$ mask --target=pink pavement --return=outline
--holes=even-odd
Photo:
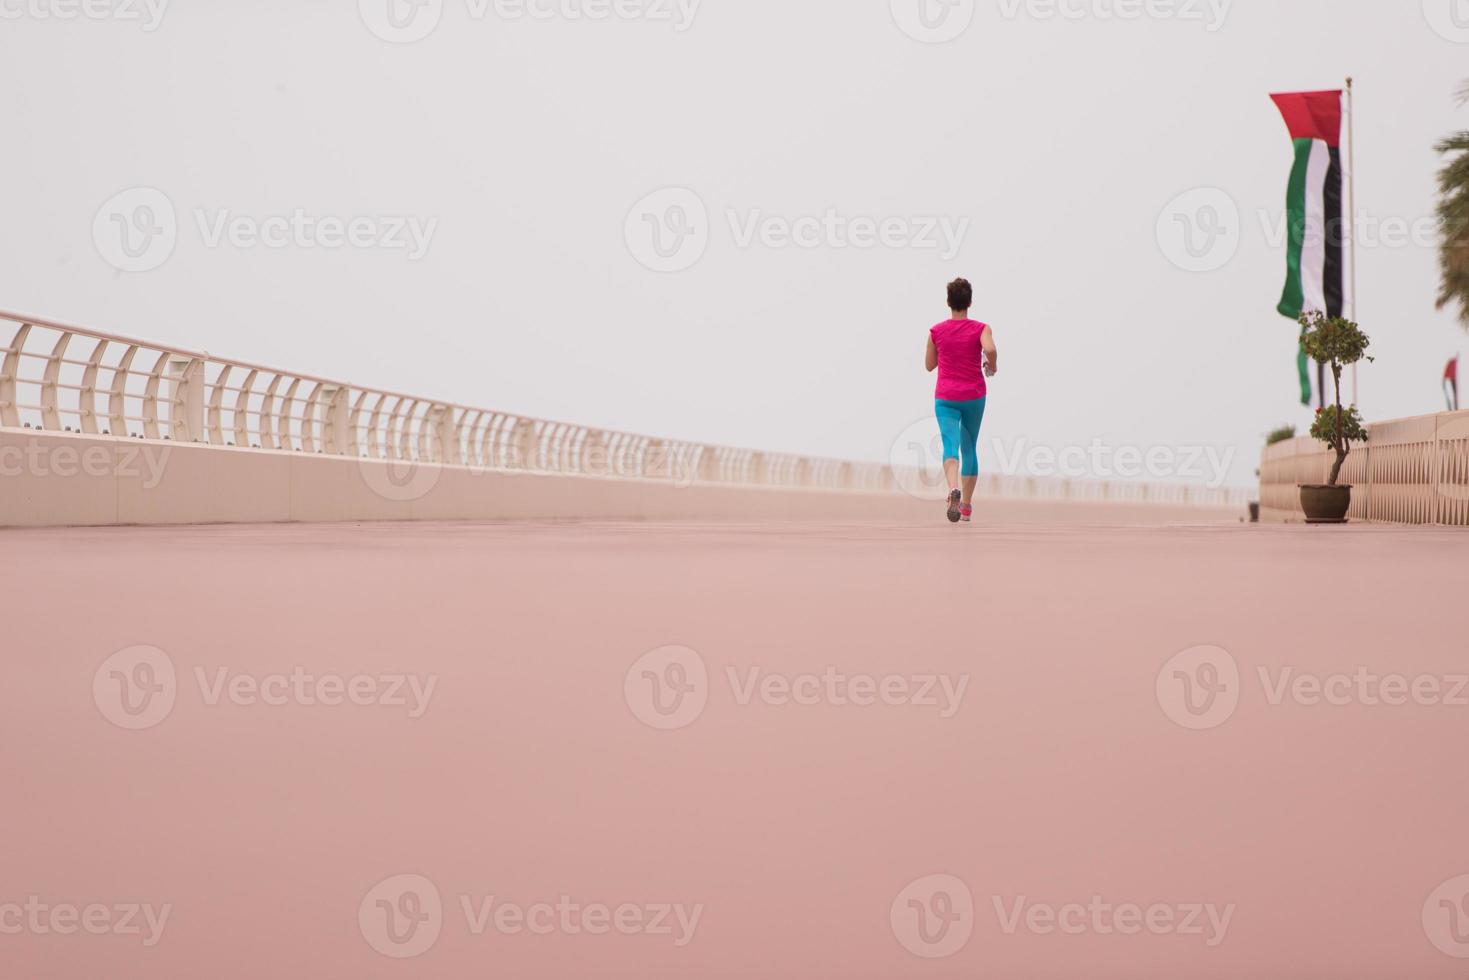
[[[1459,977],[1455,878],[1469,873],[1466,708],[1448,698],[1453,676],[1464,673],[1463,532],[1379,527],[1326,528],[1060,522],[1042,509],[996,527],[981,506],[974,526],[557,524],[293,526],[3,531],[5,856],[0,881],[0,975],[21,978],[755,978],[1308,978]],[[1410,704],[1385,704],[1391,674],[1420,685]]]

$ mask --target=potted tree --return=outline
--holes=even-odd
[[[1324,485],[1300,485],[1301,503],[1309,524],[1343,524],[1350,508],[1351,486],[1339,484],[1342,469],[1350,453],[1352,442],[1367,442],[1368,434],[1355,406],[1343,409],[1341,397],[1341,380],[1343,369],[1364,359],[1371,361],[1366,352],[1371,342],[1356,323],[1341,317],[1332,317],[1318,311],[1307,311],[1299,317],[1302,326],[1301,347],[1307,356],[1330,367],[1335,388],[1335,403],[1318,411],[1310,432],[1312,437],[1326,444],[1336,454],[1328,482]]]

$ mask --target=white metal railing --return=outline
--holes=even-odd
[[[74,432],[99,436],[169,440],[229,447],[288,451],[495,469],[519,469],[636,478],[680,476],[692,480],[754,485],[883,491],[897,488],[888,467],[667,440],[465,406],[287,371],[0,311],[0,339],[8,339],[0,366],[0,427]]]
[[[1368,443],[1354,446],[1341,475],[1341,482],[1354,485],[1350,515],[1352,519],[1398,523],[1469,526],[1469,410],[1371,424]],[[1260,498],[1264,521],[1303,521],[1298,485],[1323,483],[1328,479],[1334,454],[1320,443],[1306,436],[1267,446],[1262,456]]]
[[[0,427],[196,443],[220,447],[300,452],[432,464],[634,478],[657,478],[742,485],[896,492],[924,480],[917,472],[876,463],[857,463],[670,440],[539,419],[345,383],[1,311]],[[1000,476],[983,477],[979,493],[989,497],[1219,507],[1244,505],[1246,491],[1167,485]]]

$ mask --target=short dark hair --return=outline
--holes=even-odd
[[[949,309],[956,311],[963,311],[972,308],[973,290],[970,282],[963,278],[959,278],[948,284],[947,291]]]

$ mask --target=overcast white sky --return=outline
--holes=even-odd
[[[1390,235],[1433,214],[1436,140],[1469,121],[1452,96],[1469,67],[1469,36],[1450,17],[1452,0],[1237,0],[1223,9],[1196,0],[1080,0],[1041,1],[980,0],[966,29],[946,44],[924,43],[915,0],[616,0],[529,0],[545,17],[515,17],[517,1],[433,0],[405,30],[436,28],[415,43],[390,43],[385,0],[150,0],[86,0],[101,18],[59,19],[83,0],[0,0],[0,76],[6,93],[0,307],[317,374],[477,405],[659,435],[881,461],[898,435],[931,412],[932,379],[921,371],[925,330],[943,316],[943,283],[960,274],[977,283],[976,316],[994,324],[1003,356],[984,435],[987,466],[997,465],[994,446],[1237,446],[1230,483],[1249,484],[1266,430],[1309,420],[1296,395],[1293,325],[1273,312],[1284,276],[1283,248],[1271,239],[1282,209],[1292,152],[1268,92],[1359,84],[1358,207]],[[1468,342],[1451,315],[1435,313],[1436,250],[1421,241],[1362,250],[1359,313],[1379,360],[1363,374],[1363,411],[1374,420],[1441,410],[1443,362]],[[177,242],[156,269],[122,273],[117,247],[103,248],[113,196],[140,186],[160,190],[176,212]],[[1170,260],[1171,200],[1195,188],[1218,188],[1240,210],[1204,261],[1221,269],[1190,273]],[[222,215],[255,223],[299,211],[315,220],[365,217],[360,246],[325,249],[294,236],[281,248],[210,238]],[[809,247],[779,243],[780,222],[833,212],[841,221]],[[398,217],[433,232],[421,257],[383,243]],[[888,223],[889,244],[845,248],[856,219]],[[966,232],[955,254],[924,246],[932,222]],[[661,273],[648,237],[659,220],[670,264],[690,267]],[[647,195],[682,187],[707,211],[661,209],[691,198]],[[960,0],[936,31],[956,32],[969,12]]]

